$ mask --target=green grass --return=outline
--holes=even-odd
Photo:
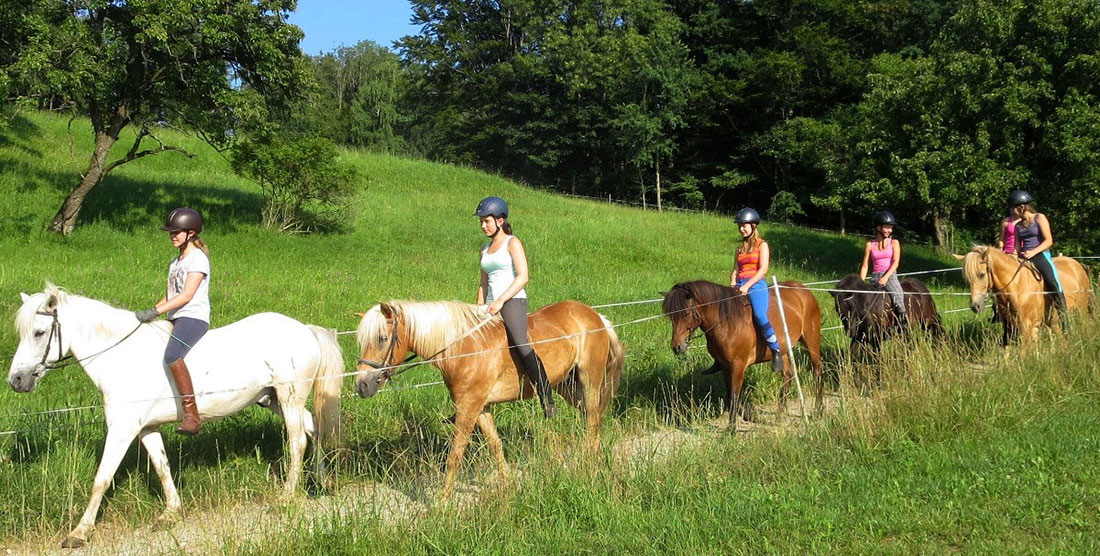
[[[281,531],[270,544],[229,546],[230,550],[270,551],[285,544],[315,553],[322,546],[351,553],[364,540],[386,551],[657,551],[842,549],[860,551],[1088,549],[1096,529],[1096,399],[1094,338],[1083,331],[1069,353],[1045,353],[1012,366],[1004,373],[966,374],[964,358],[919,344],[912,351],[893,344],[885,356],[889,385],[868,402],[844,388],[851,405],[806,433],[786,438],[729,438],[709,432],[723,388],[720,379],[693,373],[710,362],[701,348],[680,359],[670,355],[668,323],[657,319],[619,329],[628,356],[623,382],[605,429],[609,451],[615,440],[671,425],[699,432],[706,440],[668,462],[625,464],[608,459],[590,463],[571,454],[582,429],[575,411],[544,424],[534,403],[505,404],[495,411],[509,460],[523,470],[524,481],[488,498],[495,512],[434,510],[429,518],[391,528],[365,519],[334,527]],[[347,234],[284,236],[258,228],[260,195],[256,186],[233,175],[226,160],[194,138],[163,134],[197,155],[191,160],[170,152],[123,166],[91,193],[74,236],[60,239],[42,231],[86,163],[91,143],[87,123],[24,113],[0,136],[0,315],[14,315],[21,291],[39,291],[47,278],[72,291],[136,310],[159,298],[172,248],[158,226],[171,207],[187,204],[204,212],[213,265],[211,292],[215,327],[260,311],[279,311],[303,321],[349,331],[358,323],[353,312],[390,298],[472,300],[477,283],[476,251],[483,239],[471,213],[478,200],[492,193],[508,199],[532,266],[531,300],[534,307],[570,297],[593,304],[655,298],[675,282],[690,279],[728,280],[737,233],[730,218],[706,214],[659,213],[555,196],[467,168],[361,153],[345,155],[363,177]],[[20,414],[99,403],[98,393],[78,368],[51,373],[31,395],[0,388],[0,430],[27,429],[16,436],[0,436],[0,544],[63,535],[83,511],[104,434],[96,409],[29,421]],[[344,394],[345,452],[341,461],[341,483],[380,481],[423,499],[437,486],[449,442],[449,397],[441,386],[389,392],[367,401]],[[186,510],[226,507],[244,500],[274,500],[281,480],[281,423],[258,407],[210,425],[195,439],[166,434],[169,455]],[[858,239],[769,224],[762,231],[773,243],[774,271],[781,279],[823,280],[854,271],[862,250]],[[99,520],[144,526],[162,509],[159,484],[135,447],[120,468]],[[950,315],[951,348],[988,363],[1001,356],[985,316]],[[907,244],[901,271],[953,266],[924,246]],[[826,366],[848,385],[844,341],[838,332],[828,332]],[[487,451],[477,445],[468,456],[463,479],[477,481],[492,469]],[[615,323],[656,314],[656,304],[602,310]],[[767,370],[752,370],[756,398],[774,397],[776,383]],[[396,379],[397,387],[439,380],[436,371],[422,367]],[[959,289],[957,272],[929,277],[932,290]],[[12,326],[1,326],[0,353],[9,358],[17,342]],[[826,327],[837,324],[831,300],[820,293]],[[341,338],[348,369],[358,354],[349,335]],[[964,297],[936,298],[941,310],[965,306]],[[978,473],[985,478],[980,490],[964,488]],[[1079,377],[1055,364],[1074,360]]]

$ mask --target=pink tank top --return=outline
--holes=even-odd
[[[1015,254],[1016,246],[1016,226],[1011,224],[1015,219],[1012,217],[1006,217],[1003,223],[1004,253]]]
[[[893,255],[893,241],[891,238],[886,249],[879,250],[877,247],[879,243],[878,241],[871,242],[872,273],[884,273],[889,269],[892,263]]]

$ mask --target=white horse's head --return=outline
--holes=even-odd
[[[17,392],[24,393],[32,391],[36,386],[38,380],[47,374],[55,363],[69,353],[70,345],[62,333],[59,314],[66,296],[65,292],[52,284],[48,284],[43,292],[31,295],[21,294],[23,303],[15,316],[15,325],[20,341],[9,370],[8,383]]]

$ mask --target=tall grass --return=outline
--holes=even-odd
[[[736,232],[730,220],[709,214],[666,214],[553,196],[472,169],[352,152],[344,156],[363,176],[349,233],[287,237],[259,228],[259,189],[233,175],[224,159],[195,139],[166,132],[165,137],[198,155],[192,160],[168,153],[121,167],[90,195],[75,235],[64,239],[42,231],[84,165],[91,145],[87,124],[25,113],[0,136],[0,316],[14,314],[21,291],[38,291],[47,278],[73,291],[132,309],[145,308],[159,297],[172,248],[158,227],[170,208],[189,204],[205,213],[213,263],[211,294],[215,327],[263,310],[342,330],[355,328],[355,312],[387,298],[472,300],[477,283],[476,248],[484,240],[470,214],[479,199],[492,193],[510,200],[516,232],[526,243],[532,269],[531,300],[535,307],[569,297],[593,304],[653,298],[676,282],[688,279],[728,280]],[[410,537],[363,518],[340,528],[291,531],[279,540],[305,547],[329,534],[334,548],[353,549],[348,527],[381,548],[471,551],[479,538],[500,547],[594,549],[773,548],[739,534],[760,526],[760,515],[785,526],[800,513],[795,500],[826,509],[803,518],[820,543],[836,531],[821,524],[840,510],[817,499],[859,479],[883,481],[895,468],[887,456],[908,445],[911,457],[923,458],[956,442],[1015,442],[1032,433],[1022,427],[1008,431],[986,424],[997,404],[953,427],[941,417],[948,399],[959,405],[993,403],[992,371],[975,383],[958,379],[974,374],[946,349],[889,347],[890,387],[868,400],[845,390],[843,410],[793,438],[727,438],[712,431],[724,390],[720,378],[695,374],[710,363],[702,348],[676,359],[668,350],[669,330],[663,318],[619,329],[628,356],[623,383],[604,429],[609,447],[660,428],[682,427],[705,440],[685,447],[672,461],[623,462],[610,455],[593,463],[573,454],[583,427],[574,411],[543,423],[533,403],[506,404],[495,409],[507,456],[521,471],[522,481],[483,498],[500,509],[492,520],[475,512],[434,508]],[[95,406],[100,397],[78,367],[53,372],[28,396],[0,388],[0,430],[21,430],[0,439],[0,543],[57,537],[75,522],[86,501],[104,433],[98,409],[31,418],[23,415],[63,407]],[[389,391],[372,400],[344,399],[345,446],[339,482],[392,484],[420,501],[432,501],[452,432],[440,419],[451,413],[448,394],[440,387]],[[270,501],[278,492],[282,446],[281,421],[256,407],[208,426],[197,438],[175,437],[166,426],[169,456],[186,510],[229,507],[243,500]],[[762,230],[772,242],[777,276],[808,281],[836,278],[855,269],[862,250],[858,239],[767,225]],[[157,478],[135,446],[122,464],[100,520],[146,524],[162,509]],[[959,350],[978,358],[997,358],[991,327],[968,314],[948,318]],[[844,366],[846,342],[835,332],[827,333],[826,364],[844,386],[850,373]],[[952,266],[922,246],[907,246],[902,271]],[[490,482],[490,457],[475,443],[463,479]],[[603,309],[614,323],[656,314],[656,304]],[[777,387],[770,372],[751,370],[757,400],[773,397]],[[438,380],[432,368],[421,368],[400,376],[393,388]],[[0,353],[10,358],[17,341],[11,326],[0,326]],[[951,273],[931,279],[934,290],[959,288]],[[827,326],[838,324],[829,298],[820,294]],[[350,336],[341,338],[349,370],[357,354]],[[775,524],[774,548],[808,545],[785,540]],[[936,298],[942,309],[965,306],[962,298]],[[1087,405],[1093,398],[1083,394],[1056,407]],[[1052,454],[1066,446],[1038,438]],[[226,548],[267,550],[275,545],[260,544]],[[1049,426],[1070,426],[1051,413]],[[903,379],[920,388],[897,389]],[[1062,357],[1052,351],[1028,357]],[[877,512],[868,499],[865,516]]]

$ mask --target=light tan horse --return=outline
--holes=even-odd
[[[971,308],[975,313],[982,310],[987,295],[994,295],[998,313],[1001,317],[1004,327],[1003,343],[1007,344],[1018,336],[1028,341],[1037,339],[1040,325],[1045,324],[1050,326],[1050,314],[1054,313],[1052,296],[1045,295],[1041,278],[1027,265],[1023,264],[1020,259],[991,246],[976,246],[964,256],[954,255],[957,259],[963,261],[963,275],[971,290]],[[1065,295],[1068,311],[1091,310],[1092,288],[1088,273],[1080,263],[1069,257],[1060,256],[1052,258]]]
[[[488,316],[482,307],[454,301],[419,302],[392,301],[374,306],[364,314],[356,334],[362,354],[359,360],[356,389],[362,398],[373,396],[381,385],[405,367],[397,367],[409,352],[425,358],[441,371],[456,408],[454,435],[446,466],[443,495],[449,496],[475,422],[489,442],[499,467],[508,469],[490,408],[494,404],[532,397],[535,391],[522,370],[522,363],[508,348],[502,319],[497,315],[478,329]],[[529,334],[535,350],[543,362],[549,382],[559,394],[586,414],[590,450],[598,448],[601,419],[618,385],[623,364],[622,346],[610,322],[590,307],[576,301],[564,301],[544,307],[530,315]]]

